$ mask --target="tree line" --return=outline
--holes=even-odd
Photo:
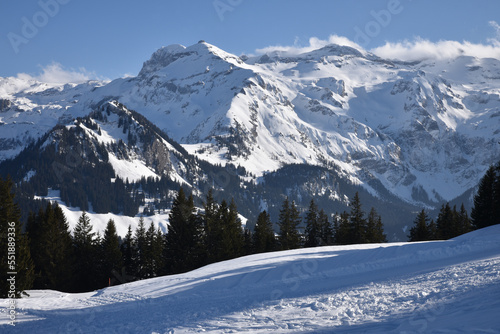
[[[214,198],[211,190],[207,194],[201,210],[196,210],[192,195],[187,195],[181,187],[171,207],[167,234],[152,224],[146,226],[143,217],[134,232],[130,225],[127,234],[122,238],[117,235],[115,222],[110,219],[102,236],[94,231],[89,216],[83,212],[72,232],[65,216],[58,205],[50,203],[36,213],[30,213],[24,232],[20,220],[20,210],[15,202],[10,179],[0,180],[0,297],[6,297],[9,293],[9,273],[16,272],[16,296],[20,296],[25,289],[52,289],[70,292],[89,291],[135,280],[185,272],[210,263],[226,260],[249,254],[306,247],[377,242],[386,242],[382,220],[373,207],[366,215],[357,192],[350,202],[350,212],[345,211],[330,217],[312,201],[301,219],[301,213],[294,201],[285,197],[276,224],[265,210],[258,215],[253,231],[243,228],[235,202],[222,200],[219,204]],[[436,221],[430,220],[424,209],[418,214],[410,233],[410,241],[447,239],[466,232],[498,223],[500,203],[500,163],[490,168],[479,184],[470,219],[463,206],[458,210],[448,204],[443,205]],[[14,265],[9,259],[13,252],[15,260]]]
[[[423,209],[419,212],[414,221],[408,237],[409,241],[443,240],[450,239],[463,234],[482,228],[500,223],[500,161],[496,165],[492,165],[481,179],[477,191],[475,195],[470,218],[463,204],[458,211],[455,205],[452,209],[448,203],[443,204],[435,221],[430,219],[428,213]]]
[[[69,292],[84,292],[136,280],[189,271],[204,265],[255,253],[336,244],[366,242],[385,242],[381,220],[373,208],[367,218],[362,211],[358,193],[351,202],[351,212],[334,216],[333,222],[312,200],[303,220],[294,200],[284,199],[277,224],[272,223],[270,216],[265,210],[259,214],[253,231],[243,228],[235,202],[222,200],[219,204],[209,190],[201,210],[196,210],[192,194],[187,196],[181,187],[171,208],[167,233],[163,232],[152,223],[147,227],[142,216],[135,231],[129,226],[127,234],[122,238],[117,235],[115,221],[109,220],[102,235],[94,231],[88,214],[83,212],[72,232],[62,209],[56,204],[50,203],[36,213],[30,213],[23,233],[19,219],[19,210],[10,189],[13,182],[0,180],[2,199],[2,227],[11,221],[16,222],[16,248],[18,263],[19,282],[17,287],[19,292],[30,289],[51,289]],[[2,295],[8,290],[3,280]],[[279,228],[279,233],[275,232],[273,224]],[[2,275],[9,271],[2,269]]]

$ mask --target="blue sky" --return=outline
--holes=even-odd
[[[62,76],[64,81],[73,78],[105,78],[112,79],[126,75],[136,75],[144,63],[157,48],[171,44],[191,45],[202,39],[234,54],[254,54],[280,46],[284,49],[299,49],[341,40],[342,36],[368,50],[376,51],[385,56],[411,57],[422,52],[438,53],[450,49],[470,48],[496,57],[500,48],[500,0],[467,1],[463,0],[362,0],[345,1],[323,0],[184,0],[180,1],[154,0],[133,1],[129,0],[5,0],[0,3],[0,42],[1,58],[0,76],[15,76],[22,72],[41,79],[51,76]],[[456,41],[453,45],[441,41]]]

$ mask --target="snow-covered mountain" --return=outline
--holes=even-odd
[[[12,158],[29,142],[29,138],[37,139],[57,124],[71,124],[75,117],[84,116],[106,101],[116,101],[143,115],[189,152],[213,164],[243,166],[255,183],[262,182],[262,177],[289,164],[301,164],[338,167],[339,175],[353,184],[362,186],[375,197],[386,198],[384,192],[418,206],[435,206],[444,200],[449,201],[476,186],[488,166],[500,159],[500,60],[463,57],[437,61],[426,60],[409,63],[388,60],[347,46],[331,45],[307,53],[291,54],[276,52],[259,56],[234,56],[204,41],[191,46],[173,45],[161,48],[153,54],[136,77],[117,79],[109,83],[90,82],[86,84],[51,87],[35,82],[23,82],[17,78],[5,78],[0,81],[0,159]]]
[[[500,225],[496,225],[446,241],[320,247],[253,255],[210,265],[184,274],[160,277],[124,284],[86,293],[75,294],[46,290],[28,291],[30,296],[16,301],[16,327],[10,325],[8,299],[0,300],[0,330],[4,333],[65,333],[69,332],[96,333],[288,333],[498,333],[500,326],[500,274]]]

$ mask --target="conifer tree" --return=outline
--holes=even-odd
[[[417,216],[414,221],[414,226],[410,229],[410,233],[408,237],[410,242],[431,240],[432,238],[429,223],[429,218],[424,208]]]
[[[110,219],[107,224],[103,237],[101,245],[102,255],[102,265],[101,272],[103,276],[103,281],[110,280],[114,278],[114,273],[120,273],[122,269],[123,265],[123,257],[122,253],[120,249],[120,240],[116,230],[116,226],[114,220]]]
[[[227,259],[235,258],[243,254],[244,238],[242,226],[241,221],[239,217],[236,204],[232,198],[227,212],[227,215],[223,221],[224,242],[225,246]]]
[[[456,214],[452,210],[448,202],[447,205],[443,204],[439,213],[436,221],[437,233],[438,238],[445,240],[450,239],[457,236],[457,229],[455,225],[456,220],[455,218]]]
[[[134,259],[136,253],[134,247],[135,247],[133,238],[133,234],[131,226],[129,225],[127,233],[120,247],[122,255],[123,263],[123,267],[117,272],[113,272],[113,275],[118,278],[120,283],[124,283],[129,280],[134,280],[135,278],[133,275],[133,273],[137,272]]]
[[[38,215],[30,214],[27,225],[27,232],[30,238],[30,248],[33,258],[36,274],[34,284],[34,288],[39,289],[53,289],[61,291],[70,291],[72,286],[74,265],[74,256],[71,236],[66,218],[60,207],[56,203],[53,207],[49,202],[45,210],[40,209]]]
[[[334,233],[332,227],[326,214],[323,209],[321,209],[318,215],[318,219],[320,230],[320,244],[318,245],[332,245],[334,242]]]
[[[335,231],[335,239],[334,237],[335,244],[340,245],[345,245],[350,243],[351,237],[351,228],[349,220],[349,215],[345,210],[340,216],[336,216],[334,225]]]
[[[202,242],[199,252],[202,256],[201,263],[211,263],[216,261],[217,255],[218,240],[221,238],[221,231],[219,218],[218,216],[219,206],[213,197],[212,189],[210,189],[207,194],[205,203],[204,204],[204,212],[201,217],[203,229]]]
[[[29,241],[28,236],[22,233],[20,218],[20,211],[17,205],[14,201],[14,195],[12,192],[12,182],[10,179],[4,180],[0,178],[0,281],[0,298],[20,297],[21,295],[26,294],[25,290],[31,289],[34,278],[34,267],[29,248]],[[15,283],[15,289],[11,290],[11,284],[13,276]]]
[[[318,208],[313,198],[310,203],[308,211],[305,218],[305,247],[315,247],[321,244],[321,228],[319,222],[318,212]]]
[[[296,207],[294,202],[290,203],[288,197],[284,201],[282,207],[280,211],[279,219],[279,223],[280,231],[278,239],[282,250],[296,249],[300,247],[300,236],[297,228],[300,222],[300,215]]]
[[[350,213],[350,218],[351,230],[349,243],[356,244],[366,243],[366,237],[367,223],[364,217],[364,213],[362,210],[358,192],[357,191],[350,203],[351,210]]]
[[[369,213],[367,221],[366,242],[373,243],[380,243],[387,242],[387,239],[383,229],[383,225],[382,223],[381,216],[376,212],[375,208],[372,207]]]
[[[172,273],[181,273],[193,269],[196,261],[195,258],[200,238],[195,215],[194,201],[192,196],[186,197],[183,188],[180,188],[169,215],[169,223],[165,240],[165,253],[167,272]]]
[[[136,229],[133,241],[134,245],[133,249],[135,250],[134,255],[134,265],[136,270],[134,274],[136,277],[141,279],[147,277],[146,272],[147,241],[146,234],[146,230],[144,220],[145,219],[141,216],[139,220],[139,223]]]
[[[92,231],[93,228],[90,219],[84,211],[79,219],[77,224],[74,229],[73,236],[73,241],[75,256],[75,271],[74,290],[77,292],[90,291],[99,287],[102,286],[102,282],[99,282],[99,278],[102,277],[99,272],[98,251],[99,244],[98,235]]]
[[[259,215],[256,222],[254,229],[253,239],[254,251],[257,253],[269,252],[276,249],[276,240],[275,235],[270,217],[267,211],[262,211]]]
[[[458,221],[457,226],[458,224],[460,234],[464,234],[472,231],[473,227],[470,219],[463,203],[462,204],[460,210],[458,213]]]
[[[477,193],[474,197],[474,205],[471,212],[471,218],[474,228],[479,229],[499,223],[500,211],[500,162],[493,166],[490,167],[480,181]]]

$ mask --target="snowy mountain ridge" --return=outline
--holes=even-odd
[[[337,165],[353,183],[362,185],[377,197],[380,192],[371,185],[378,180],[390,192],[404,200],[419,205],[434,206],[444,200],[449,201],[475,186],[486,169],[500,157],[500,60],[460,56],[456,59],[407,63],[388,60],[347,46],[331,45],[304,54],[292,55],[278,52],[252,57],[232,55],[210,44],[201,41],[191,46],[174,45],[158,49],[145,64],[137,77],[117,79],[105,85],[97,83],[48,89],[35,93],[0,90],[5,103],[0,114],[3,129],[0,140],[2,158],[12,157],[22,148],[28,137],[37,138],[52,125],[68,122],[71,118],[87,114],[93,106],[105,100],[115,100],[143,115],[194,155],[215,163],[240,165],[257,177],[288,164]],[[0,82],[0,88],[5,86],[11,77]],[[46,125],[33,121],[41,117]]]

